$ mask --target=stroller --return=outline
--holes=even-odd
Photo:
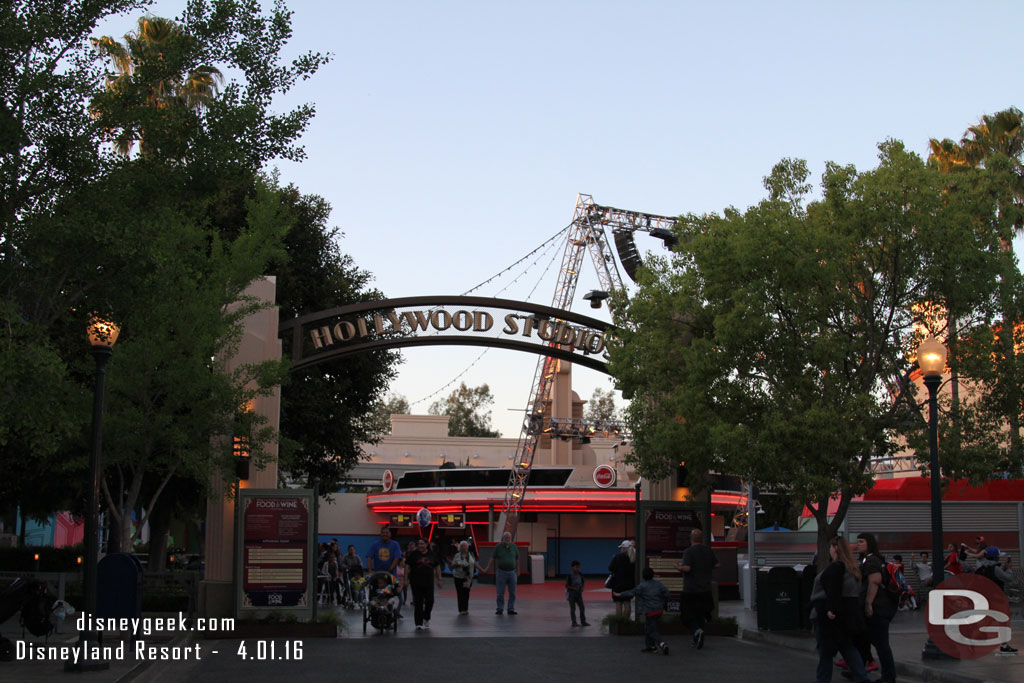
[[[365,589],[366,579],[363,577],[361,569],[355,571],[342,567],[341,586],[341,603],[348,609],[354,609],[358,607],[362,607],[365,603]]]
[[[46,583],[38,581],[28,581],[16,577],[0,594],[0,623],[4,622],[20,611],[20,623],[23,629],[23,638],[25,630],[34,635],[47,638],[54,630],[51,614],[56,603],[53,597],[47,593]],[[14,659],[14,645],[9,639],[0,638],[0,661],[10,661]]]
[[[398,583],[394,576],[386,572],[376,572],[365,581],[364,590],[363,617],[363,633],[367,633],[367,624],[371,625],[382,633],[388,630],[397,632],[398,624],[397,614],[398,602]]]

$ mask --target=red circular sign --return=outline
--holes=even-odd
[[[980,658],[992,652],[1010,640],[1010,609],[1007,597],[997,584],[989,579],[975,574],[963,573],[946,579],[929,592],[926,608],[926,621],[928,634],[937,647],[947,654],[960,659]]]
[[[596,467],[593,474],[593,479],[597,486],[604,488],[612,487],[616,480],[616,473],[615,469],[607,465],[601,465]]]
[[[389,469],[384,471],[382,478],[383,491],[388,492],[392,490],[394,486],[395,480],[393,472]]]

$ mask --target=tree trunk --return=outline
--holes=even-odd
[[[817,524],[817,565],[820,572],[832,561],[829,552],[829,543],[832,538],[837,536],[843,522],[853,495],[847,491],[841,491],[839,504],[831,522],[828,521],[828,509],[831,498],[827,497],[819,505],[817,509],[812,508]]]
[[[817,549],[815,563],[820,573],[830,563],[829,547],[829,542],[834,534],[830,529],[827,518],[828,512],[828,499],[825,499],[816,509],[812,508],[817,526]]]
[[[118,517],[108,504],[107,514],[104,517],[107,530],[107,554],[116,553],[122,551],[121,539],[118,521]]]
[[[118,530],[120,538],[120,544],[121,552],[132,552],[133,548],[132,517],[130,509],[123,509]]]
[[[149,551],[149,571],[161,572],[166,570],[166,561],[168,546],[168,539],[172,515],[170,505],[161,505],[150,511],[148,518],[150,536]]]

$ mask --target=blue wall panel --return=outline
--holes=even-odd
[[[548,553],[549,563],[557,562],[557,574],[568,574],[571,570],[571,561],[578,560],[581,564],[581,572],[586,575],[607,575],[607,568],[612,558],[618,551],[618,545],[622,539],[563,538],[548,540]]]

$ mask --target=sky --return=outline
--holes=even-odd
[[[744,209],[765,197],[762,180],[780,159],[804,158],[817,179],[828,160],[868,169],[877,165],[877,143],[892,137],[925,156],[930,137],[958,139],[981,115],[1024,104],[1021,95],[1019,33],[1024,7],[1020,2],[754,2],[539,0],[458,2],[289,0],[295,36],[283,53],[331,52],[333,61],[276,103],[282,111],[303,102],[315,103],[317,115],[302,139],[308,157],[300,163],[278,162],[281,181],[325,198],[333,206],[332,223],[344,234],[339,245],[388,297],[463,293],[515,263],[570,223],[578,193],[590,194],[596,204],[663,215],[718,212],[729,206]],[[503,436],[518,437],[538,357],[514,351],[473,347],[425,347],[401,351],[404,359],[390,392],[407,397],[417,414],[464,382],[470,387],[487,383],[495,396],[491,421]],[[558,268],[549,249],[472,293],[551,304]],[[573,386],[583,400],[612,381],[599,372],[576,367]],[[177,16],[184,0],[160,0],[150,11],[157,16]],[[121,35],[133,27],[135,16],[106,22],[101,32]],[[577,293],[597,287],[593,267],[586,260]],[[660,250],[660,241],[638,236],[640,249]],[[591,315],[588,302],[578,300],[572,309]]]

